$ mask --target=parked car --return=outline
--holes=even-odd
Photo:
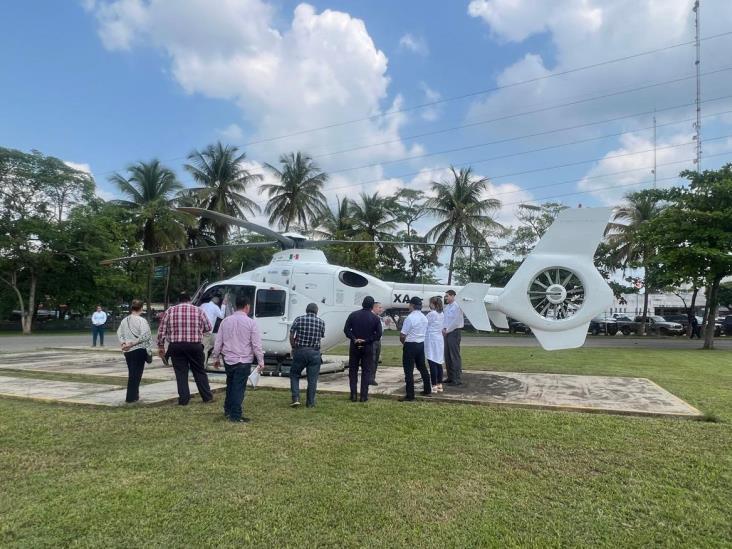
[[[658,335],[684,335],[685,331],[683,327],[680,323],[667,321],[664,317],[656,315],[649,315],[646,319],[646,333]],[[628,335],[632,333],[636,334],[640,333],[640,329],[642,321],[642,316],[637,316],[632,320],[628,317],[620,317],[616,319],[619,329],[624,335]]]
[[[664,318],[668,321],[672,322],[676,322],[682,325],[684,332],[687,332],[689,321],[687,315],[679,314],[674,315],[665,315]],[[722,324],[718,318],[715,324],[714,336],[716,337],[720,336],[723,332]],[[700,326],[704,325],[702,317],[698,316],[696,318]]]
[[[727,315],[723,320],[720,325],[720,331],[726,335],[732,336],[732,315]]]
[[[617,320],[611,316],[601,315],[592,319],[589,326],[589,332],[595,335],[603,334],[612,336],[616,335],[619,329]]]
[[[508,317],[509,329],[509,333],[523,333],[529,335],[532,333],[530,327],[519,321]]]

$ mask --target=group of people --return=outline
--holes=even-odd
[[[182,293],[178,304],[168,309],[161,318],[156,341],[158,354],[166,364],[169,358],[176,376],[179,405],[187,405],[191,398],[187,377],[191,371],[199,393],[204,403],[213,402],[213,397],[205,367],[205,347],[211,347],[210,359],[215,369],[224,367],[226,375],[226,395],[224,403],[224,415],[230,422],[248,422],[242,409],[248,380],[254,369],[260,373],[265,366],[261,335],[256,322],[249,315],[251,304],[247,296],[241,295],[235,298],[235,312],[225,318],[217,298],[208,300],[200,307],[191,304],[189,295]],[[430,298],[428,315],[423,315],[421,298],[413,297],[409,303],[410,313],[401,327],[400,340],[403,344],[402,359],[407,394],[400,401],[415,400],[414,369],[418,370],[422,378],[424,396],[443,391],[445,385],[461,385],[460,331],[463,327],[463,313],[455,302],[455,291],[447,290],[444,305],[441,297]],[[376,374],[380,358],[383,330],[382,305],[367,295],[363,300],[361,309],[350,314],[342,331],[349,340],[349,374],[350,400],[354,402],[368,402],[370,386],[377,385]],[[300,377],[305,370],[307,379],[306,407],[315,407],[317,386],[322,361],[321,341],[325,336],[325,322],[318,315],[318,304],[309,303],[304,314],[294,319],[289,332],[292,361],[290,371],[291,407],[300,407]],[[145,364],[152,361],[153,343],[149,325],[141,315],[142,301],[133,300],[129,314],[120,324],[117,334],[129,371],[126,403],[139,401],[139,387]],[[212,334],[219,320],[218,330]]]

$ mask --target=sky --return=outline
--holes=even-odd
[[[157,158],[175,171],[186,185],[192,184],[183,167],[186,155],[220,139],[247,152],[250,170],[271,177],[261,164],[276,164],[281,154],[299,150],[313,157],[331,175],[325,189],[329,200],[365,192],[393,193],[400,186],[428,191],[432,181],[445,179],[449,166],[468,167],[491,181],[487,194],[503,201],[497,220],[512,224],[519,202],[559,201],[571,206],[617,205],[626,193],[653,186],[653,110],[657,118],[656,141],[657,186],[675,185],[679,171],[694,167],[695,77],[693,0],[399,0],[293,2],[288,0],[17,0],[4,3],[0,29],[0,146],[28,150],[36,149],[92,172],[103,199],[118,196],[108,177],[136,161]],[[701,0],[702,167],[712,169],[732,160],[732,33],[732,3],[728,0]]]

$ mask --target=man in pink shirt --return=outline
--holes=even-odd
[[[264,359],[260,332],[254,320],[248,316],[250,309],[249,299],[245,296],[237,296],[235,303],[236,312],[222,321],[217,334],[211,357],[214,362],[214,368],[220,368],[220,356],[223,356],[227,380],[226,395],[224,406],[224,413],[227,419],[232,422],[248,422],[250,418],[242,417],[242,407],[247,383],[255,358],[260,372],[264,366]]]

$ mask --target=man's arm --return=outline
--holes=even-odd
[[[289,334],[289,339],[291,348],[294,349],[296,346],[297,340],[296,342],[297,331],[299,327],[299,323],[298,321],[299,317],[297,318],[296,318],[291,327]]]
[[[167,336],[169,310],[164,313],[162,317],[158,328],[157,337],[157,344],[159,351],[164,348],[164,343],[166,334]]]
[[[376,320],[376,328],[375,335],[376,333],[375,341],[381,340],[383,335],[383,330],[381,320],[377,315]]]
[[[198,310],[199,314],[199,321],[201,329],[203,334],[211,333],[213,328],[206,314],[199,308]]]
[[[411,319],[408,317],[404,322],[402,326],[402,328],[400,332],[400,341],[403,345],[404,344],[406,340],[406,336],[408,332],[411,327]]]
[[[225,329],[223,325],[222,325],[216,335],[214,345],[212,349],[211,360],[213,360],[213,365],[216,369],[220,368],[220,362],[219,358],[223,349],[224,335]]]
[[[353,329],[352,324],[352,319],[353,313],[351,313],[348,317],[345,324],[344,329],[344,333],[347,338],[352,341],[354,341]]]
[[[264,368],[264,356],[261,337],[258,327],[255,322],[253,324],[251,338],[254,356],[255,356],[260,370]]]

